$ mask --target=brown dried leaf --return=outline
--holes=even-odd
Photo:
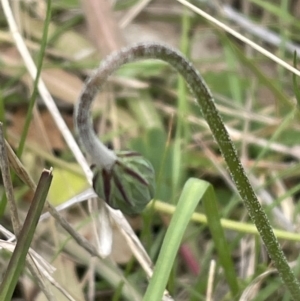
[[[81,300],[81,301],[85,300],[84,294],[83,292],[83,288],[77,276],[75,263],[64,256],[59,256],[55,261],[53,265],[57,268],[56,272],[54,273],[54,277],[57,282],[76,300]],[[52,286],[52,290],[57,300],[64,301],[69,301],[69,299],[62,294],[59,290]],[[43,293],[40,293],[35,300],[38,301],[47,301],[47,299]]]
[[[114,17],[109,1],[103,0],[86,0],[82,2],[90,34],[94,40],[97,47],[101,52],[103,56],[108,54],[113,51],[118,50],[124,45],[123,36],[121,31]]]
[[[46,137],[41,134],[39,128],[35,122],[35,119],[32,120],[29,130],[27,141],[27,143],[33,143],[37,145],[44,150],[48,150],[46,146],[48,142],[44,142],[46,138],[49,142],[52,150],[61,150],[65,148],[65,143],[50,114],[46,111],[42,111],[40,114],[44,127],[46,131]],[[24,125],[27,112],[25,108],[20,108],[12,114],[11,119],[11,123],[8,128],[9,131],[13,136],[20,137],[23,130]],[[72,117],[65,114],[65,119],[68,125],[72,125]],[[15,147],[17,145],[13,144]],[[13,143],[14,141],[10,142]]]

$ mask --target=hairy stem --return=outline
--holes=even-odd
[[[93,130],[92,121],[90,116],[90,107],[98,89],[98,85],[91,85],[89,80],[86,85],[79,99],[78,105],[75,108],[75,127],[78,132],[79,136],[79,141],[81,145],[86,151],[91,158],[93,164],[94,164],[98,167],[103,168],[110,171],[117,160],[117,156],[113,151],[108,149],[98,138],[95,134]],[[104,78],[102,85],[106,80]],[[96,74],[94,76],[98,77]]]
[[[168,63],[181,74],[188,84],[194,95],[203,115],[207,122],[228,166],[229,170],[241,197],[245,204],[250,216],[255,224],[266,247],[270,256],[278,270],[281,277],[289,289],[292,296],[296,299],[300,296],[300,286],[288,264],[266,215],[261,206],[253,190],[237,155],[237,153],[217,110],[211,93],[201,76],[188,60],[182,56],[179,52],[167,46],[154,43],[149,44],[140,44],[123,49],[111,55],[103,61],[93,76],[89,78],[84,89],[81,94],[76,113],[76,121],[81,141],[93,160],[99,160],[101,165],[109,167],[113,159],[111,152],[106,149],[104,155],[104,148],[94,134],[89,117],[89,112],[91,104],[97,92],[106,81],[111,74],[124,64],[138,60],[145,59],[158,59]]]

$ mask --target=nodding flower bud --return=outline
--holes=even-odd
[[[116,152],[118,158],[112,168],[108,170],[100,167],[92,166],[92,170],[94,174],[93,181],[93,187],[98,196],[104,200],[110,206],[115,209],[119,209],[124,213],[129,215],[138,214],[142,212],[146,206],[154,196],[155,190],[155,172],[150,162],[136,152],[124,151]]]

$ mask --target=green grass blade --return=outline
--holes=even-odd
[[[178,203],[175,212],[168,229],[155,267],[153,277],[152,277],[144,298],[144,301],[156,300],[161,300],[165,288],[178,250],[182,240],[183,235],[195,209],[201,199],[204,199],[206,211],[209,215],[209,226],[211,229],[220,257],[221,264],[223,265],[224,269],[229,269],[225,272],[233,294],[235,295],[239,292],[233,265],[230,258],[229,250],[225,247],[226,243],[217,209],[217,204],[213,188],[209,183],[198,179],[191,178],[186,183],[184,187]]]
[[[227,242],[226,240],[218,211],[217,201],[213,186],[209,185],[207,189],[203,199],[203,203],[206,215],[209,228],[211,233],[219,256],[220,262],[224,270],[225,275],[231,291],[232,295],[235,296],[238,294],[239,290],[237,279],[237,277],[231,257]]]
[[[30,124],[32,117],[32,113],[37,95],[38,93],[38,86],[39,80],[41,73],[43,61],[47,44],[48,30],[51,18],[51,0],[47,0],[47,7],[46,18],[44,23],[43,34],[41,41],[41,46],[38,57],[37,70],[36,77],[34,83],[33,92],[30,99],[28,110],[21,138],[17,152],[18,157],[20,157],[23,151]]]
[[[174,144],[174,149],[172,159],[173,170],[172,177],[172,199],[174,203],[176,194],[177,196],[179,186],[182,185],[182,179],[186,178],[185,171],[182,167],[183,158],[183,154],[182,149],[183,141],[187,141],[189,136],[189,130],[188,123],[186,123],[185,119],[189,112],[189,105],[187,99],[187,86],[185,80],[182,76],[178,75],[177,90],[177,96],[178,94],[177,103],[177,117],[175,137]],[[189,36],[191,28],[191,18],[188,13],[188,9],[184,9],[181,20],[181,32],[180,49],[182,53],[189,57],[190,49]]]
[[[274,4],[273,3],[272,1],[252,0],[249,1],[253,3],[254,3],[260,7],[265,11],[276,16],[287,23],[293,24],[293,26],[298,27],[300,26],[297,18],[293,17],[288,11],[282,10],[282,6]]]
[[[242,233],[250,234],[259,235],[258,231],[255,225],[247,223],[221,218],[220,221],[223,228],[230,230],[236,231]],[[173,215],[176,209],[174,205],[169,204],[156,200],[151,203],[147,206],[151,207],[153,206],[155,210],[162,213],[167,214]],[[278,238],[291,241],[300,242],[300,234],[286,231],[277,229],[273,229],[275,234]],[[206,224],[208,223],[206,215],[200,213],[194,212],[191,217],[191,221],[201,224]]]
[[[243,98],[243,89],[241,84],[241,80],[240,76],[236,75],[239,73],[237,71],[238,67],[236,63],[236,57],[230,46],[225,40],[224,43],[224,52],[225,60],[228,66],[228,69],[233,71],[228,73],[228,84],[232,99],[233,99],[240,105],[242,104]]]
[[[297,102],[297,104],[298,110],[300,107],[300,91],[297,85],[297,77],[294,73],[293,75],[293,88]],[[294,67],[297,68],[297,55],[296,51],[294,52],[293,63]]]
[[[0,300],[3,301],[7,300],[11,300],[15,287],[17,283],[22,270],[25,264],[27,254],[36,229],[37,224],[40,216],[42,212],[51,183],[52,177],[52,172],[50,171],[44,170],[41,176],[31,205],[26,218],[23,226],[19,234],[16,246],[9,263],[0,286]]]
[[[189,179],[186,183],[181,194],[177,207],[166,234],[151,280],[144,297],[143,301],[161,300],[174,262],[178,250],[184,233],[191,216],[200,200],[203,196],[209,184],[203,181],[196,179]]]
[[[278,101],[278,103],[282,106],[287,106],[291,108],[295,108],[293,103],[284,92],[283,93],[281,89],[279,89],[277,85],[273,83],[273,81],[269,78],[262,72],[259,70],[261,69],[256,66],[259,64],[256,64],[250,59],[246,57],[239,47],[230,42],[226,36],[225,35],[223,36],[225,40],[227,39],[241,63],[256,76],[259,83],[263,85],[269,89],[274,95]]]

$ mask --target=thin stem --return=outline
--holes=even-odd
[[[81,141],[93,160],[99,160],[100,164],[109,167],[112,161],[113,155],[106,149],[104,154],[104,148],[94,134],[89,116],[89,110],[92,102],[96,94],[111,74],[124,64],[138,60],[145,59],[158,59],[168,63],[182,75],[190,87],[211,130],[214,137],[217,142],[227,164],[234,182],[245,204],[250,216],[255,224],[261,237],[264,242],[270,256],[294,299],[297,299],[300,295],[300,286],[288,264],[286,259],[274,234],[271,226],[266,215],[261,206],[253,190],[237,155],[237,153],[218,112],[215,106],[213,97],[209,89],[201,76],[188,60],[182,56],[179,52],[167,46],[154,43],[149,44],[140,44],[123,49],[118,52],[114,53],[104,60],[95,73],[87,82],[85,87],[80,97],[75,118]]]
[[[37,70],[36,76],[34,80],[34,82],[33,91],[29,102],[29,106],[27,110],[27,113],[20,141],[17,152],[18,157],[22,157],[21,156],[23,152],[30,125],[32,118],[32,114],[38,93],[38,86],[39,80],[42,70],[43,61],[47,45],[48,30],[51,19],[51,5],[52,1],[48,0],[47,3],[47,11],[46,18],[44,22],[43,34],[42,35],[41,46],[38,57]]]

